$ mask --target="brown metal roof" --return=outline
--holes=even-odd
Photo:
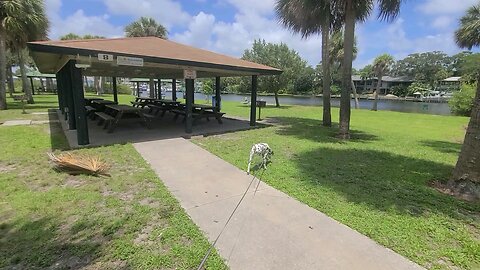
[[[136,37],[134,38],[99,39],[83,40],[49,41],[31,42],[28,45],[37,64],[41,72],[48,73],[55,73],[62,64],[62,63],[51,63],[55,58],[59,62],[62,57],[64,62],[66,58],[73,59],[81,56],[96,60],[98,54],[101,53],[113,54],[115,56],[126,56],[143,58],[146,63],[150,63],[153,65],[146,65],[144,72],[138,72],[138,66],[135,76],[142,75],[148,75],[153,73],[160,78],[162,73],[170,73],[178,75],[180,71],[186,68],[191,68],[199,71],[201,76],[219,75],[231,75],[235,76],[244,75],[269,75],[280,74],[281,70],[267,66],[247,61],[170,41],[155,37]],[[91,73],[110,72],[116,68],[111,66],[105,66],[105,63],[97,63],[96,68],[90,71]],[[156,67],[154,64],[159,64],[158,68],[164,69],[160,71],[152,70]],[[119,72],[129,72],[123,67],[118,69]],[[149,70],[145,70],[148,66]]]

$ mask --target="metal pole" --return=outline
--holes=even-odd
[[[195,83],[193,79],[187,79],[185,80],[186,86],[186,109],[185,107],[186,112],[185,131],[187,133],[192,133],[193,119],[192,111],[193,109],[194,88],[194,83]]]
[[[176,91],[176,79],[172,79],[172,100],[175,101],[177,100]]]
[[[216,77],[215,92],[215,110],[216,112],[220,112],[221,106],[221,81],[220,77]]]
[[[118,94],[117,85],[117,81],[116,77],[112,77],[112,84],[113,92],[114,102],[118,104]]]
[[[256,124],[256,107],[257,95],[258,81],[258,77],[257,75],[253,75],[252,77],[251,92],[251,102],[250,121],[250,126],[255,126]]]

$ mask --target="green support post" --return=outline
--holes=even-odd
[[[76,129],[75,107],[74,105],[73,96],[72,81],[70,73],[70,64],[68,63],[61,69],[63,79],[64,81],[64,86],[66,98],[65,98],[68,111],[66,115],[66,119],[68,119],[69,129],[69,130],[73,130]]]
[[[220,112],[221,106],[221,81],[220,77],[216,77],[215,84],[215,108],[216,112]]]
[[[140,97],[140,86],[139,82],[135,83],[137,84],[137,97]]]
[[[175,101],[177,100],[176,89],[176,79],[172,79],[172,100]]]
[[[59,109],[62,114],[64,114],[64,110],[65,104],[64,106],[63,92],[61,88],[63,88],[61,84],[62,84],[61,80],[61,76],[59,72],[57,74],[56,72],[57,90],[57,94],[59,106]]]
[[[186,93],[185,97],[186,105],[185,111],[186,109],[185,129],[186,134],[187,133],[192,133],[193,119],[192,111],[193,111],[194,88],[194,79],[187,79],[185,80],[186,88]]]
[[[78,145],[89,145],[89,138],[88,127],[85,106],[82,70],[75,67],[75,60],[70,60],[68,64],[71,78],[72,86],[72,94],[74,103],[77,135],[77,141]]]
[[[114,102],[118,104],[118,94],[117,83],[117,79],[116,77],[112,77],[112,84],[113,92]]]
[[[253,75],[252,77],[251,92],[251,101],[250,120],[250,126],[255,126],[256,124],[256,107],[257,95],[258,81],[258,77],[257,75]]]

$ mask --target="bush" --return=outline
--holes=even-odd
[[[404,85],[395,85],[397,86],[393,86],[390,91],[391,93],[392,94],[400,97],[404,97],[408,95],[408,87]]]
[[[476,88],[476,85],[470,84],[462,84],[461,90],[455,93],[449,102],[450,110],[456,115],[466,116],[470,116],[473,107]]]
[[[129,85],[123,84],[118,84],[117,86],[117,90],[118,94],[132,94],[132,91]]]
[[[429,84],[420,82],[413,82],[407,89],[408,95],[412,95],[416,92],[420,92],[420,93],[424,94],[431,90],[432,88]]]

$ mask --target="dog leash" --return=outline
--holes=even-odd
[[[210,246],[206,253],[197,269],[198,270],[202,270],[202,268],[205,264],[211,252],[222,234],[235,213],[247,194],[252,184],[256,178],[256,173],[251,175],[253,176],[253,177],[244,193],[234,209],[227,220],[220,232]],[[264,170],[264,168],[261,169]],[[257,187],[258,189],[258,184]]]

